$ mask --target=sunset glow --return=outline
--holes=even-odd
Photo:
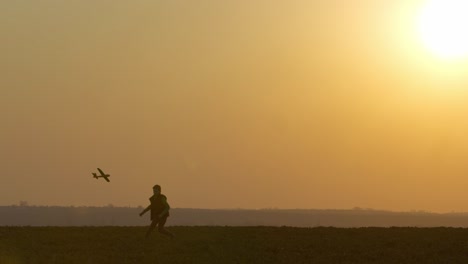
[[[434,54],[444,59],[459,59],[467,57],[468,53],[468,36],[467,32],[468,26],[468,1],[462,0],[432,0],[427,3],[421,11],[418,23],[419,32],[423,41],[425,46]]]
[[[278,0],[240,1],[236,0],[164,1],[27,1],[0,1],[1,60],[0,101],[2,175],[0,179],[0,205],[20,204],[24,201],[32,205],[146,206],[153,185],[160,184],[172,208],[287,208],[342,209],[358,207],[400,211],[423,210],[440,212],[468,210],[468,33],[468,0],[309,0]],[[98,168],[112,176],[109,182],[91,176]]]

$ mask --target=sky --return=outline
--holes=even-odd
[[[445,59],[432,52],[418,30],[418,18],[426,0],[258,0],[254,1],[234,0],[158,0],[44,1],[23,0],[0,2],[0,205],[11,205],[26,201],[31,205],[96,206],[146,206],[154,184],[160,184],[172,208],[262,208],[347,209],[355,207],[400,211],[419,210],[439,212],[468,211],[468,74],[468,61],[461,59]],[[111,174],[110,183],[91,177],[98,167]]]

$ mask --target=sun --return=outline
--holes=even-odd
[[[417,23],[419,33],[422,41],[428,50],[435,55],[443,59],[453,60],[464,59],[468,58],[468,0],[428,0],[419,15]]]

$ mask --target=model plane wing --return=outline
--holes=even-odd
[[[94,178],[98,179],[99,178],[103,178],[108,182],[110,182],[109,178],[110,176],[110,174],[106,174],[99,168],[96,169],[99,171],[100,175],[97,175],[97,173],[92,173]]]

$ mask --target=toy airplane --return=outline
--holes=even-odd
[[[110,180],[108,178],[111,176],[108,174],[106,174],[99,168],[96,169],[99,171],[100,175],[95,174],[97,173],[92,173],[94,178],[98,179],[98,178],[102,177],[103,178],[108,182],[110,182]]]

